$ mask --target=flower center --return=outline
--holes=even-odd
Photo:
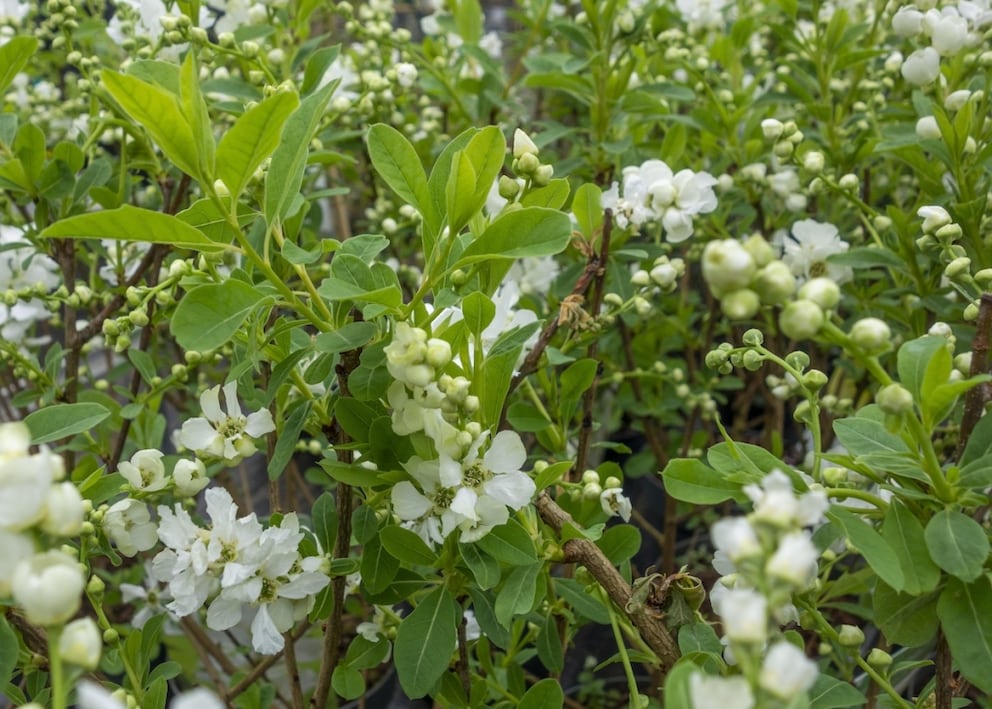
[[[228,438],[235,437],[241,435],[247,423],[247,418],[243,416],[235,417],[229,416],[223,421],[219,423],[217,430],[223,437]]]
[[[476,488],[492,478],[493,476],[492,472],[484,468],[480,463],[476,462],[468,466],[463,473],[463,481],[466,487]]]

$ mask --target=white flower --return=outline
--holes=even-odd
[[[162,462],[163,453],[155,449],[144,449],[136,452],[129,461],[122,461],[118,467],[118,471],[128,482],[132,490],[139,492],[155,492],[165,488],[168,481],[165,475],[165,468]]]
[[[222,457],[230,466],[255,453],[256,447],[252,439],[274,431],[275,426],[269,411],[264,408],[247,416],[243,414],[237,399],[237,382],[231,381],[223,387],[228,414],[223,412],[219,403],[220,386],[213,387],[201,394],[200,403],[205,417],[190,419],[183,424],[180,435],[180,443],[202,456]]]
[[[145,504],[132,498],[125,498],[112,505],[104,515],[102,524],[105,534],[117,547],[120,553],[129,557],[152,548],[158,540],[158,531]]]
[[[40,288],[45,293],[57,288],[60,282],[58,265],[51,259],[37,250],[35,246],[26,240],[21,229],[0,223],[0,292]],[[48,320],[51,316],[42,299],[34,297],[21,297],[10,303],[0,302],[0,337],[7,341],[19,343],[24,341],[33,323]],[[29,7],[29,3],[24,3],[24,7]],[[4,15],[0,9],[0,18]]]
[[[968,24],[967,20],[951,10],[943,13],[936,10],[930,10],[924,16],[922,24],[924,30],[930,37],[932,46],[941,56],[950,56],[958,53],[966,44],[968,40]]]
[[[53,550],[34,555],[20,562],[15,569],[11,585],[13,597],[23,608],[28,621],[34,624],[44,626],[60,625],[74,616],[79,607],[85,580],[81,567],[77,560],[61,551]]]
[[[45,516],[41,524],[43,530],[52,535],[69,537],[79,534],[82,527],[84,516],[83,500],[78,489],[74,483],[67,481],[50,486],[46,500],[45,509]]]
[[[182,497],[191,497],[196,495],[209,483],[209,479],[206,475],[206,468],[203,462],[198,459],[189,460],[183,459],[178,461],[174,467],[172,476],[175,487],[175,494]]]
[[[718,551],[723,551],[731,561],[735,562],[757,555],[761,553],[761,546],[754,529],[745,517],[732,517],[719,520],[713,525],[712,532],[713,544]]]
[[[901,70],[903,77],[909,82],[917,86],[924,86],[933,82],[940,73],[940,55],[937,50],[932,47],[927,47],[914,52],[904,60]]]
[[[605,513],[611,516],[616,515],[620,516],[624,522],[629,522],[632,511],[632,506],[630,500],[623,493],[622,488],[608,488],[603,490],[599,497],[601,507]]]
[[[892,27],[894,32],[901,37],[907,38],[917,35],[922,31],[923,17],[923,13],[911,5],[907,5],[900,8],[893,17],[892,22]]]
[[[787,534],[780,539],[778,548],[768,561],[765,569],[768,574],[786,581],[793,585],[799,590],[803,590],[809,587],[816,578],[818,552],[811,540],[809,533],[804,531],[795,531]]]
[[[716,29],[720,27],[735,14],[732,0],[676,0],[676,6],[680,13],[684,22],[689,26],[690,31],[697,31],[703,29]]]
[[[767,601],[761,594],[753,590],[733,588],[726,591],[720,598],[719,605],[713,609],[721,616],[725,634],[731,641],[752,643],[760,646],[766,641],[768,628],[767,609]]]
[[[356,632],[365,639],[371,642],[377,642],[380,637],[385,637],[385,626],[387,618],[381,606],[375,606],[372,620],[360,622],[356,628]]]
[[[416,81],[418,73],[416,68],[413,64],[406,62],[401,62],[395,65],[394,69],[396,73],[397,81],[402,87],[407,88],[411,87]]]
[[[59,640],[60,652],[64,660],[89,671],[95,670],[99,663],[103,644],[102,635],[95,621],[90,616],[74,620],[65,626]]]
[[[165,604],[170,598],[167,590],[160,587],[151,570],[151,564],[146,563],[145,568],[144,585],[140,586],[121,582],[120,587],[123,602],[137,608],[131,620],[131,625],[139,630],[149,619],[158,614],[167,613],[175,620],[174,615],[166,609]]]
[[[818,674],[817,664],[806,657],[801,650],[787,641],[781,640],[772,645],[765,656],[760,675],[760,686],[784,701],[788,702],[801,693],[811,688]]]
[[[551,286],[559,274],[560,268],[556,259],[552,256],[544,257],[525,257],[514,262],[503,281],[516,283],[522,295],[535,295],[541,297],[547,294]]]
[[[31,557],[35,552],[34,543],[30,537],[20,533],[8,531],[0,528],[0,598],[9,596],[11,591],[11,584],[15,570],[21,562]]]
[[[839,284],[849,280],[854,276],[851,267],[833,265],[826,260],[829,256],[846,252],[850,246],[840,236],[837,228],[830,224],[807,219],[796,222],[791,228],[791,236],[783,238],[783,260],[790,268],[794,274],[804,280],[820,276],[827,276]]]
[[[692,705],[692,709],[752,709],[755,703],[754,696],[746,678],[738,676],[724,678],[716,676],[707,675],[701,672],[695,672],[690,676],[689,688]]]
[[[42,520],[45,512],[45,507],[52,481],[62,476],[61,459],[44,449],[33,455],[28,455],[27,446],[30,436],[27,427],[20,423],[0,425],[0,435],[3,441],[0,448],[0,528],[15,531],[23,530]]]
[[[917,215],[923,219],[922,230],[926,234],[936,231],[942,227],[952,223],[953,219],[946,209],[940,206],[934,205],[926,205],[918,209]]]
[[[207,689],[200,687],[184,692],[180,694],[170,701],[169,705],[169,709],[224,709],[226,705],[214,693]]]
[[[77,704],[78,709],[127,709],[126,704],[100,685],[87,679],[82,679],[76,684]]]

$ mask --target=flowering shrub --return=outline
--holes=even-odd
[[[449,706],[830,707],[988,706],[992,683],[989,491],[992,487],[990,161],[991,10],[985,0],[829,1],[517,0],[512,9],[478,0],[320,2],[6,0],[0,8],[0,692],[25,707],[327,707],[354,700],[385,707],[387,693]]]

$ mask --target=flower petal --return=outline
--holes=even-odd
[[[221,421],[226,417],[219,405],[219,395],[220,387],[216,386],[205,391],[201,394],[200,401],[201,410],[209,421]]]
[[[492,443],[483,460],[484,466],[494,473],[512,473],[520,471],[526,461],[526,450],[518,434],[509,430],[499,432],[493,439]]]
[[[273,655],[284,648],[284,640],[269,613],[267,606],[263,604],[258,610],[251,624],[252,644],[255,651],[262,654]]]

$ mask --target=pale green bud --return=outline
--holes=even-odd
[[[868,655],[867,662],[873,667],[877,669],[886,669],[892,664],[893,660],[892,656],[888,653],[878,648],[873,648]]]
[[[809,280],[802,285],[798,292],[798,298],[812,301],[825,310],[830,310],[836,307],[839,302],[840,296],[840,290],[838,284],[832,279],[825,277],[818,277]]]
[[[878,318],[868,317],[857,321],[851,328],[850,336],[854,343],[868,354],[876,355],[886,351],[891,348],[891,331],[887,323]]]
[[[758,294],[762,302],[773,305],[782,304],[792,296],[796,289],[796,279],[791,270],[784,262],[775,260],[759,270],[755,276],[753,284],[753,288]]]
[[[861,628],[853,625],[843,624],[838,631],[839,641],[842,646],[852,648],[858,648],[864,643],[865,637],[864,633]]]
[[[518,128],[514,130],[513,141],[513,157],[519,159],[526,155],[538,156],[540,150],[526,132]]]
[[[796,340],[808,339],[816,335],[824,323],[825,318],[822,308],[816,303],[810,300],[801,299],[787,304],[779,316],[779,325],[783,333],[791,339]]]
[[[762,234],[756,233],[747,238],[743,243],[743,247],[752,257],[757,267],[760,268],[770,264],[775,258],[775,251]]]
[[[912,411],[913,405],[913,398],[911,393],[904,387],[900,384],[894,383],[881,388],[876,395],[875,400],[881,410],[885,413],[900,416]]]
[[[721,298],[721,310],[730,320],[744,320],[752,318],[759,311],[761,302],[757,293],[747,288],[742,288],[725,294]]]

